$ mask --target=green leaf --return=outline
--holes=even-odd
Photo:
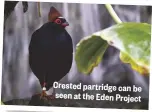
[[[102,60],[101,54],[98,52],[104,53],[105,49],[102,49],[101,44],[97,44],[100,45],[98,49],[98,47],[96,44],[96,43],[103,42],[107,41],[108,44],[112,46],[113,46],[119,50],[120,50],[120,59],[125,63],[130,63],[131,67],[135,70],[142,74],[149,74],[150,64],[150,53],[151,31],[151,27],[149,24],[145,23],[137,23],[130,22],[126,23],[123,23],[117,24],[101,31],[97,32],[93,34],[95,36],[89,36],[91,37],[87,40],[85,40],[86,42],[82,42],[84,41],[83,38],[79,44],[78,44],[76,52],[76,57],[80,57],[75,59],[77,60],[76,61],[78,68],[79,71],[86,74],[86,73],[90,73],[93,68],[96,64],[96,67],[98,63],[100,63],[98,59],[97,58],[93,58],[95,59],[91,61],[86,58],[82,58],[85,54],[85,57],[90,57],[89,55],[93,55],[93,53],[95,53],[94,56],[95,55],[97,51],[99,55],[98,56],[96,55],[96,57],[100,57]],[[92,37],[101,37],[101,41],[97,40],[92,41],[91,45],[95,47],[96,49],[91,50],[89,45],[85,48],[81,48],[82,45],[80,44],[84,44],[91,40]],[[87,52],[91,52],[90,54],[88,53],[82,52],[86,50],[87,47]],[[88,61],[90,61],[86,64],[83,64],[81,61],[85,62]],[[80,50],[81,49],[81,52],[77,52]],[[90,67],[91,67],[92,67],[91,70]],[[86,68],[88,68],[89,66],[89,69]]]
[[[130,63],[132,68],[142,74],[149,74],[150,58],[150,52],[151,34],[151,27],[149,24],[145,23],[134,23],[130,22],[128,23],[123,23],[115,25],[102,31],[100,35],[103,39],[107,40],[108,43],[113,46],[120,50],[120,59],[125,63]]]
[[[103,55],[108,46],[108,43],[104,40],[99,37],[101,36],[97,36],[93,35],[92,36],[86,37],[81,41],[80,41],[78,45],[77,43],[76,49],[76,53],[75,58],[77,65],[79,71],[85,74],[88,74],[92,72],[93,68],[99,64],[101,62],[102,58]]]

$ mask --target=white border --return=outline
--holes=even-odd
[[[61,111],[70,112],[72,111],[75,112],[81,111],[80,112],[82,111],[85,112],[83,111],[90,112],[102,112],[100,111],[109,112],[111,111],[116,112],[129,112],[127,111],[132,112],[146,112],[150,110],[144,110],[128,109],[114,109],[98,108],[84,108],[76,107],[78,108],[74,107],[49,107],[33,106],[20,106],[8,105],[6,106],[2,105],[1,108],[1,110],[14,110],[19,111],[23,111],[27,110],[25,111],[38,112],[47,112],[47,111],[51,112],[49,111],[54,112],[63,112]]]
[[[149,79],[149,110],[152,110],[152,77],[151,75]],[[151,48],[150,59],[151,57],[150,62],[150,75],[152,74],[152,34],[151,36]],[[152,31],[152,16],[151,18],[151,33]],[[152,12],[151,11],[151,13],[152,13]]]
[[[4,15],[4,1],[2,1],[4,0],[0,1],[0,6],[1,4],[0,9],[0,86],[1,84],[2,80],[1,82],[2,78],[2,59],[3,51],[2,53],[3,49],[3,21],[4,17],[3,19]],[[1,86],[0,88],[0,95],[1,93]],[[1,100],[1,94],[0,96],[0,102]]]
[[[59,112],[64,111],[68,112],[75,111],[82,111],[93,112],[91,111],[97,112],[106,111],[106,112],[110,111],[117,112],[136,112],[136,111],[143,112],[148,111],[148,110],[141,110],[123,109],[111,109],[97,108],[99,109],[91,108],[82,108],[64,107],[50,107],[32,106],[21,106],[5,105],[1,105],[0,108],[1,111],[4,112],[4,110],[28,111],[34,112],[33,111],[39,112],[38,111],[42,112],[51,111],[56,112],[61,111]],[[75,3],[86,3],[99,4],[103,4],[107,3],[112,4],[129,5],[151,5],[152,7],[152,0],[18,0],[21,1],[32,1],[49,2],[58,2]],[[3,53],[2,51],[3,45],[3,28],[4,6],[4,1],[2,0],[0,0],[0,33],[0,84],[1,86],[2,72],[2,57]],[[149,92],[149,111],[151,110],[152,110],[152,92],[150,88]],[[152,77],[150,77],[150,87],[151,89],[152,87]],[[150,69],[150,73],[152,73],[152,69],[151,69]],[[16,0],[8,0],[11,1],[18,1]],[[0,89],[0,93],[1,93],[1,87]],[[0,94],[0,99],[1,99],[1,95]],[[151,43],[151,47],[152,49],[152,45]],[[151,51],[151,55],[152,57],[152,53]],[[152,64],[152,59],[151,62]],[[151,67],[150,68],[152,68],[152,65]]]

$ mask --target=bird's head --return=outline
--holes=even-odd
[[[48,17],[49,22],[52,22],[63,27],[64,28],[67,26],[69,26],[69,24],[63,16],[53,7],[51,7],[49,12]]]
[[[65,28],[67,26],[69,26],[69,24],[66,20],[66,19],[62,17],[57,17],[59,18],[56,18],[53,22],[56,24],[60,25]]]

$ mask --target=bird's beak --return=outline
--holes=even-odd
[[[64,22],[63,24],[62,22],[62,26],[67,27],[65,26],[69,26],[69,23],[68,22]]]

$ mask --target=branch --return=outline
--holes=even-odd
[[[122,23],[122,22],[114,10],[110,4],[105,4],[105,6],[112,17],[115,22],[118,23]]]
[[[29,106],[27,105],[34,106],[51,106],[68,107],[80,107],[97,108],[114,108],[123,109],[121,108],[126,109],[146,109],[147,111],[148,107],[148,99],[146,99],[142,98],[141,100],[142,102],[131,103],[127,103],[123,101],[122,102],[118,101],[108,101],[104,100],[101,102],[102,101],[88,100],[76,100],[68,99],[70,100],[66,99],[67,100],[63,99],[56,99],[48,101],[49,100],[40,100],[40,97],[34,95],[34,96],[31,97],[33,98],[23,99],[16,99],[9,101],[3,103],[6,105],[25,105]]]

